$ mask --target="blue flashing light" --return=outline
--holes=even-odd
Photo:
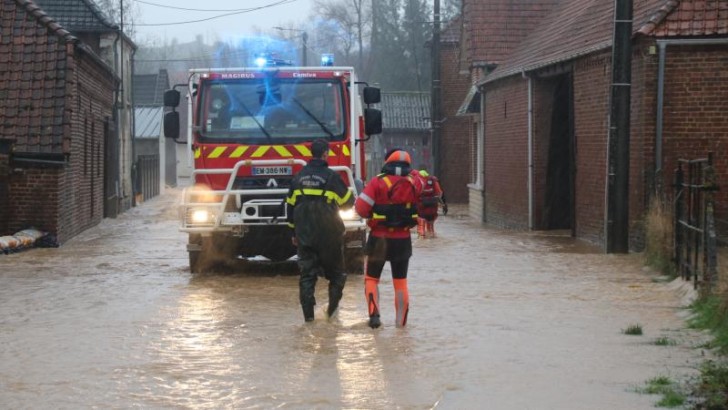
[[[287,66],[292,66],[293,64],[291,60],[285,60],[278,58],[272,53],[263,53],[257,55],[254,61],[255,65],[260,68],[266,67]]]
[[[334,64],[334,55],[332,54],[322,54],[321,59],[321,66],[333,66]]]

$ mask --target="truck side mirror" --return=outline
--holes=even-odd
[[[363,92],[363,97],[365,104],[369,105],[370,104],[375,104],[381,102],[381,96],[380,89],[376,87],[364,87]]]
[[[364,112],[365,130],[365,135],[369,136],[382,133],[382,114],[380,110],[371,108],[365,108]]]
[[[173,107],[173,108],[178,106],[180,102],[180,92],[176,90],[172,89],[170,90],[165,91],[164,96],[164,105],[167,107]]]
[[[166,138],[170,138],[175,140],[179,138],[180,131],[179,122],[179,113],[175,111],[165,113],[164,118],[164,134]],[[166,93],[165,95],[165,101],[166,99]]]

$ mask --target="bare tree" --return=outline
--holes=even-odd
[[[358,60],[356,65],[360,70],[364,68],[364,53],[365,47],[364,40],[370,31],[371,15],[370,2],[367,0],[314,0],[314,9],[318,16],[323,20],[319,26],[323,35],[335,36],[340,41],[341,53],[348,57],[355,46],[358,52]]]
[[[99,9],[114,23],[121,26],[123,16],[123,30],[129,37],[133,38],[136,33],[135,28],[135,22],[139,16],[140,13],[138,8],[132,0],[94,0]],[[122,1],[123,3],[123,14],[122,11]]]

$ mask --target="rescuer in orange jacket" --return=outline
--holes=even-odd
[[[329,281],[328,293],[329,301],[327,316],[332,317],[337,310],[346,280],[344,264],[344,241],[345,227],[338,213],[339,209],[351,208],[354,202],[352,193],[339,174],[329,169],[326,159],[329,154],[329,145],[327,141],[320,139],[312,143],[311,150],[313,157],[309,162],[293,179],[286,199],[287,209],[287,220],[290,227],[294,229],[293,244],[297,246],[298,262],[301,274],[299,284],[300,300],[305,321],[309,322],[314,320],[315,288],[318,276],[325,276]]]
[[[355,202],[355,209],[360,216],[367,218],[370,231],[366,246],[365,296],[368,304],[369,326],[375,328],[381,327],[378,286],[385,263],[389,260],[392,273],[395,296],[396,325],[403,328],[406,324],[409,307],[407,279],[408,265],[412,252],[410,229],[417,225],[417,214],[416,205],[418,198],[418,185],[410,173],[411,157],[405,150],[396,150],[387,156],[382,173],[370,180]]]
[[[434,224],[438,215],[439,204],[443,203],[443,212],[446,213],[447,206],[444,200],[444,195],[438,180],[435,176],[430,174],[424,169],[419,171],[421,178],[422,187],[418,204],[418,235],[420,238],[435,237]]]

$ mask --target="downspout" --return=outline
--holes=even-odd
[[[528,226],[529,230],[533,230],[534,226],[533,219],[533,204],[534,200],[533,195],[533,171],[534,167],[533,150],[533,82],[532,77],[527,75],[523,68],[521,72],[523,78],[528,80],[527,112],[528,120],[527,150],[528,154],[528,181],[527,185],[528,195]]]
[[[117,85],[114,102],[114,108],[116,115],[116,141],[120,142],[122,138],[121,117],[122,119],[120,104],[122,83],[120,81]],[[122,209],[121,203],[121,199],[123,196],[123,189],[124,185],[122,176],[121,175],[121,164],[122,148],[120,144],[117,150],[118,162],[116,165],[116,190],[117,200],[119,209]],[[119,73],[121,64],[118,46],[121,36],[120,31],[117,31],[113,45],[114,63],[114,70],[115,74]]]
[[[660,39],[656,41],[659,49],[658,77],[657,92],[656,134],[655,147],[655,178],[657,181],[662,172],[663,158],[663,133],[664,111],[664,88],[665,76],[666,54],[666,49],[668,45],[728,45],[728,38],[713,38],[711,39]]]
[[[134,164],[136,163],[135,124],[135,99],[133,85],[133,78],[135,70],[135,64],[134,60],[137,49],[133,48],[130,57],[130,75],[129,77],[131,81],[129,85],[130,91],[129,90],[131,108],[130,111],[130,134],[131,140],[132,160]],[[134,186],[134,180],[132,184]],[[122,54],[123,56],[123,49]]]

